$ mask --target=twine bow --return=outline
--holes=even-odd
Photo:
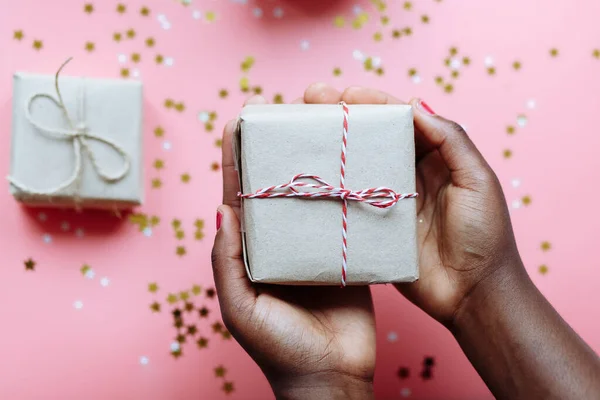
[[[342,200],[342,263],[341,286],[346,287],[347,263],[347,207],[348,201],[362,202],[378,208],[385,209],[395,206],[400,200],[417,197],[418,193],[400,194],[387,187],[370,188],[357,191],[353,191],[345,188],[346,155],[348,130],[349,110],[346,104],[341,102],[344,117],[343,122],[343,129],[340,176],[340,187],[334,187],[316,175],[302,174],[296,175],[287,183],[260,189],[253,193],[249,194],[238,193],[238,197],[246,199],[285,198],[296,198],[312,199],[335,198]],[[299,180],[308,179],[318,183],[307,183]],[[302,188],[313,189],[309,191],[301,191]]]
[[[80,181],[83,170],[82,156],[82,149],[87,154],[97,175],[107,183],[114,183],[124,178],[130,170],[130,156],[124,149],[110,139],[91,133],[85,123],[85,103],[86,97],[84,84],[80,88],[78,113],[80,114],[77,123],[71,118],[63,100],[58,83],[59,74],[72,59],[70,58],[64,62],[55,75],[55,87],[57,98],[48,94],[38,93],[31,96],[25,104],[25,117],[30,124],[35,127],[38,132],[52,139],[59,140],[71,141],[75,157],[75,165],[71,176],[59,185],[44,190],[34,189],[10,176],[7,178],[10,183],[20,190],[30,195],[53,195]],[[38,99],[48,99],[63,113],[69,128],[65,129],[47,127],[37,122],[32,115],[32,107]],[[111,175],[105,172],[98,163],[95,154],[89,145],[88,141],[96,141],[106,144],[121,156],[123,160],[123,167],[118,173]]]

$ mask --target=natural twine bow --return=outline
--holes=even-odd
[[[61,184],[45,190],[34,189],[10,176],[7,178],[10,183],[20,190],[30,195],[54,195],[80,181],[83,172],[82,149],[86,152],[98,176],[107,183],[114,183],[124,178],[130,170],[130,156],[122,147],[110,140],[90,132],[85,124],[85,85],[80,85],[79,106],[79,122],[75,122],[70,116],[62,98],[58,82],[59,75],[64,68],[73,58],[70,58],[64,62],[55,75],[55,87],[57,99],[50,95],[41,93],[35,94],[29,98],[25,105],[25,116],[28,122],[37,129],[37,131],[52,139],[72,141],[75,158],[75,167],[71,176]],[[69,127],[68,129],[52,128],[41,125],[34,119],[31,113],[32,106],[37,100],[44,98],[52,101],[63,113]],[[112,148],[123,158],[124,164],[122,169],[114,175],[110,175],[103,170],[97,162],[95,154],[88,144],[90,139],[107,145]]]
[[[318,176],[306,174],[299,174],[293,177],[289,183],[264,188],[250,194],[238,193],[238,197],[248,199],[255,199],[293,197],[309,199],[336,198],[342,200],[342,263],[341,286],[346,287],[347,269],[347,208],[348,201],[362,202],[378,208],[387,209],[397,204],[399,200],[418,197],[418,193],[399,194],[389,188],[383,187],[373,188],[356,191],[352,191],[345,188],[347,142],[349,122],[349,109],[345,102],[341,102],[343,114],[343,126],[341,160],[340,177],[340,187],[333,187]],[[300,182],[299,179],[309,179],[318,183],[310,183]],[[297,188],[316,189],[308,192],[298,190]]]

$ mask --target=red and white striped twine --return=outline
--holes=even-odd
[[[399,194],[389,188],[383,187],[373,188],[356,191],[352,191],[345,188],[347,141],[349,122],[349,110],[345,102],[341,102],[343,113],[343,135],[341,156],[340,183],[339,187],[332,186],[316,175],[302,174],[296,175],[287,183],[260,189],[253,193],[249,194],[238,193],[238,197],[248,199],[281,198],[299,198],[312,199],[335,198],[342,200],[342,263],[341,286],[346,287],[347,267],[347,210],[348,201],[362,202],[383,209],[393,207],[400,200],[417,197],[418,193]],[[313,189],[310,191],[298,191],[299,188]],[[299,180],[311,180],[317,183],[307,183]]]

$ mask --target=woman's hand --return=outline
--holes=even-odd
[[[212,254],[213,269],[223,320],[230,332],[262,369],[278,398],[336,399],[367,399],[373,396],[372,382],[375,368],[375,325],[371,295],[369,287],[348,287],[344,289],[328,287],[279,287],[271,285],[254,285],[248,279],[242,258],[242,249],[239,216],[240,210],[238,177],[234,167],[231,139],[235,124],[233,120],[225,127],[223,139],[223,205],[219,207],[217,217],[218,230]],[[319,91],[315,98],[309,93],[297,102],[339,102],[339,94]],[[254,97],[246,103],[265,103],[263,97]]]

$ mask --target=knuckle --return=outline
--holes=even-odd
[[[455,121],[447,120],[447,125],[449,130],[453,132],[455,134],[462,135],[466,135],[466,132],[462,126],[456,122]]]

